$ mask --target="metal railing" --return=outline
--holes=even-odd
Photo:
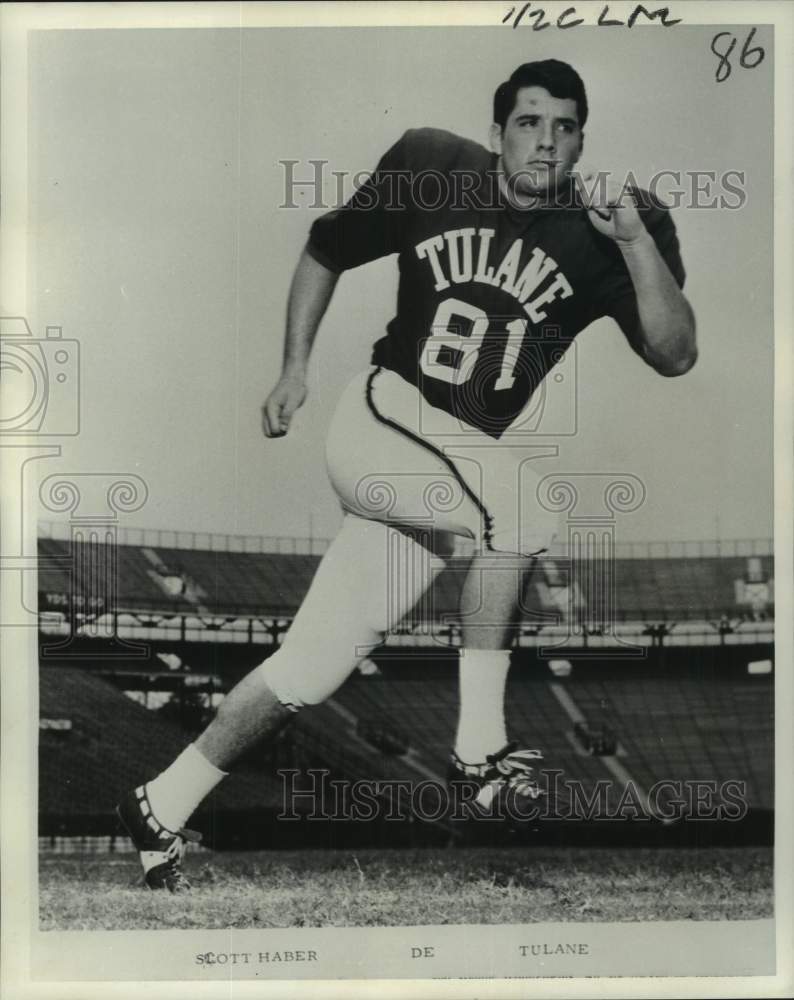
[[[222,552],[262,554],[297,554],[322,555],[330,543],[329,539],[294,536],[265,536],[147,528],[120,526],[116,529],[118,543],[122,545],[163,549],[174,549]],[[71,537],[71,526],[69,521],[38,521],[38,533],[40,538],[69,541]]]
[[[131,527],[119,526],[117,530],[117,542],[122,545],[166,549],[180,549],[235,553],[322,555],[330,544],[330,539],[300,536],[265,536]],[[734,557],[769,556],[773,554],[773,539],[757,538],[697,540],[615,541],[613,552],[616,558],[626,559]],[[72,531],[70,521],[42,521],[38,523],[39,537],[60,540],[70,540]],[[555,542],[549,550],[549,556],[567,557],[569,551],[565,542]]]

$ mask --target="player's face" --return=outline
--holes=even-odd
[[[553,98],[543,87],[533,86],[519,89],[515,105],[503,129],[496,124],[491,127],[491,148],[501,156],[502,169],[511,192],[519,198],[530,199],[553,192],[577,162],[582,151],[583,135],[579,125],[576,102],[572,99]]]

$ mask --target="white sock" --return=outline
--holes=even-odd
[[[501,749],[507,742],[504,708],[505,687],[510,663],[510,650],[490,650],[466,649],[461,651],[459,663],[460,707],[455,752],[462,761],[469,764],[482,763],[488,755]]]
[[[146,791],[154,817],[165,827],[175,833],[181,828],[202,800],[228,774],[213,765],[194,745],[190,744],[167,769],[146,785]]]

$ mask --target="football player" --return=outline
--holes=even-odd
[[[553,59],[521,65],[495,92],[489,151],[475,142],[435,129],[410,130],[384,155],[373,175],[344,206],[316,220],[291,282],[282,374],[262,408],[264,435],[283,437],[307,395],[307,364],[317,330],[342,272],[397,253],[400,279],[396,315],[375,345],[370,367],[354,377],[343,394],[328,432],[328,473],[345,511],[341,531],[328,549],[282,646],[229,693],[209,727],[164,772],[126,797],[118,811],[141,856],[148,886],[176,891],[187,886],[180,864],[190,813],[253,742],[273,735],[300,711],[329,697],[428,589],[458,535],[474,540],[474,552],[461,595],[460,714],[449,774],[453,781],[474,783],[483,806],[503,789],[540,797],[542,752],[509,743],[504,720],[504,694],[520,599],[528,571],[553,538],[556,520],[536,500],[534,462],[543,451],[515,443],[534,393],[579,333],[601,316],[613,316],[635,352],[664,377],[684,374],[696,360],[694,317],[681,289],[685,280],[675,229],[668,212],[610,181],[590,191],[574,171],[583,149],[588,107],[584,84],[571,67]]]

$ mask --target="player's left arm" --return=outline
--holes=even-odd
[[[657,245],[657,241],[646,226],[631,194],[608,184],[600,194],[591,200],[588,210],[590,221],[596,230],[611,239],[619,251],[632,285],[634,303],[613,312],[636,351],[660,374],[671,377],[685,374],[697,361],[696,326],[693,311]],[[654,215],[648,215],[660,226],[666,226],[674,234],[675,230],[668,214],[656,209]],[[675,242],[675,258],[681,271],[680,280],[684,280]]]

